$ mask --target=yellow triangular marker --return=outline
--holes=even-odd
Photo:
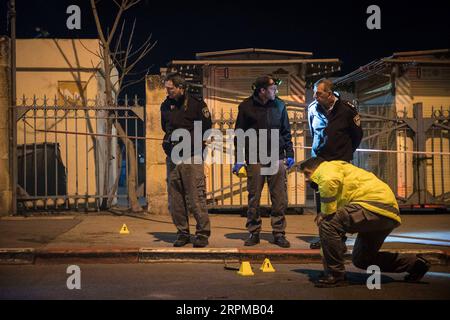
[[[128,228],[127,228],[126,224],[123,224],[123,225],[120,231],[120,234],[128,234],[130,233]]]
[[[242,166],[239,170],[237,174],[237,175],[239,178],[243,178],[247,177],[247,170],[245,166]]]
[[[266,258],[263,263],[260,269],[263,272],[274,272],[276,271],[273,267],[269,259],[267,258]]]
[[[243,263],[242,261],[239,271],[237,273],[242,276],[253,276],[254,274],[251,267],[250,263],[248,261],[244,261]]]

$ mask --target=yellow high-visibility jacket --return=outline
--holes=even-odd
[[[387,217],[401,223],[398,204],[393,192],[387,184],[382,181],[373,174],[344,161],[326,161],[321,163],[311,176],[311,180],[319,185],[319,191],[321,199],[321,212],[326,215],[334,213],[340,208],[348,204],[357,204],[370,211]]]

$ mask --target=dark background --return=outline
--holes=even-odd
[[[139,4],[127,11],[125,17],[130,28],[134,18],[137,18],[135,46],[139,45],[151,33],[158,44],[137,67],[138,72],[150,68],[150,73],[158,73],[159,69],[174,59],[194,59],[195,53],[200,52],[254,47],[287,50],[312,51],[315,58],[340,58],[343,62],[341,76],[375,59],[388,56],[397,51],[450,48],[450,6],[448,1],[438,1],[432,0],[424,2],[400,1],[282,1],[186,1],[158,1],[142,0]],[[93,38],[97,35],[89,0],[63,0],[55,1],[33,0],[16,0],[17,14],[17,38],[32,38],[40,36],[36,28],[41,28],[49,33],[48,37],[65,38]],[[117,9],[112,0],[102,0],[98,5],[101,20],[104,26],[111,26]],[[72,4],[78,4],[81,9],[81,30],[68,30],[66,26],[67,17],[66,8]],[[375,4],[381,7],[381,30],[367,30],[366,21],[369,16],[365,11],[370,4]],[[1,3],[0,34],[9,34],[7,27],[6,0]],[[126,90],[130,94],[138,94],[140,98],[145,96],[144,81]]]

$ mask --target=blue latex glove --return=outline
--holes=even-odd
[[[288,157],[286,160],[287,169],[289,169],[295,164],[295,160],[292,158]]]
[[[237,174],[239,171],[245,164],[241,163],[238,163],[234,164],[232,171],[232,173]]]

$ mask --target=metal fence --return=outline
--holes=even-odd
[[[410,206],[425,206],[429,205],[448,206],[450,202],[450,170],[449,107],[431,108],[431,115],[424,117],[422,104],[418,103],[410,110],[395,111],[395,107],[391,105],[375,106],[364,106],[360,109],[361,119],[364,136],[359,150],[355,153],[354,164],[373,173],[387,183],[398,197],[399,205]],[[231,173],[232,164],[225,165],[210,165],[206,167],[207,185],[207,196],[209,207],[213,209],[238,208],[247,205],[247,193],[246,178],[240,179]],[[310,156],[311,139],[305,109],[288,111],[297,163]],[[305,185],[304,178],[296,168],[288,173],[288,202],[290,208],[314,206],[313,195]],[[213,127],[220,130],[224,136],[226,131],[235,127],[235,114],[222,112],[213,116]],[[262,207],[270,205],[270,197],[266,185],[263,191],[261,202]]]
[[[71,106],[56,99],[31,99],[28,105],[25,97],[17,108],[17,173],[18,189],[17,194],[18,210],[63,210],[67,209],[100,210],[103,201],[108,198],[105,188],[106,145],[111,142],[112,148],[108,186],[113,189],[111,205],[127,205],[128,160],[126,156],[128,149],[113,129],[112,135],[106,135],[106,125],[108,121],[119,122],[133,143],[135,151],[135,160],[138,164],[136,179],[141,202],[145,201],[145,161],[143,156],[145,147],[145,112],[136,99],[132,102],[127,101],[112,108],[101,106],[96,100],[85,106]],[[395,111],[394,106],[364,106],[360,109],[364,138],[355,156],[354,164],[372,172],[386,182],[396,194],[400,205],[439,205],[448,206],[450,202],[450,164],[449,107],[432,108],[424,118],[423,105],[418,102],[411,110]],[[205,166],[207,181],[207,202],[211,209],[241,208],[247,204],[247,187],[245,178],[241,179],[232,174],[232,164],[211,164]],[[311,138],[305,110],[301,108],[288,109],[297,163],[310,156]],[[314,206],[312,194],[305,184],[303,175],[295,168],[288,173],[288,201],[290,209]],[[213,128],[219,129],[226,139],[226,130],[235,128],[235,113],[213,114]],[[261,199],[261,206],[270,206],[270,197],[266,184]]]
[[[247,178],[239,178],[232,174],[232,163],[227,164],[215,164],[206,165],[205,169],[207,180],[207,202],[210,209],[227,209],[240,208],[247,205]],[[302,147],[310,143],[308,124],[306,117],[306,110],[295,108],[288,111],[290,120],[292,137],[294,145],[300,148],[296,148],[295,157],[296,163],[301,161],[311,154],[309,150]],[[305,206],[307,201],[307,189],[305,189],[304,178],[295,166],[288,174],[288,202],[290,208],[300,208]],[[221,112],[212,116],[213,122],[213,128],[221,131],[225,140],[228,139],[226,132],[227,129],[234,129],[237,114],[236,116],[233,112]],[[261,201],[261,206],[270,206],[270,195],[266,184],[262,192]],[[226,155],[230,151],[224,149],[222,155],[224,163]]]
[[[449,119],[450,107],[441,107],[426,106],[425,111],[423,103],[415,103],[412,108],[400,110],[391,105],[375,106],[364,106],[360,108],[364,137],[360,147],[364,151],[356,152],[354,164],[372,172],[388,184],[395,191],[400,206],[448,206],[450,202],[450,152]]]
[[[88,105],[68,103],[66,99],[57,98],[51,99],[34,97],[30,100],[24,97],[17,107],[17,178],[18,186],[17,194],[18,210],[60,210],[69,209],[100,210],[103,201],[107,200],[109,193],[113,194],[109,199],[109,205],[127,204],[127,184],[122,182],[128,180],[127,144],[122,142],[113,126],[112,134],[107,133],[108,123],[119,122],[134,145],[136,162],[138,166],[136,177],[142,197],[145,193],[145,163],[139,160],[145,146],[144,127],[144,108],[139,105],[136,99],[132,101],[124,100],[122,104],[112,107],[106,107],[98,101],[88,101]],[[107,148],[107,144],[111,144],[110,165],[109,174],[106,179]]]

